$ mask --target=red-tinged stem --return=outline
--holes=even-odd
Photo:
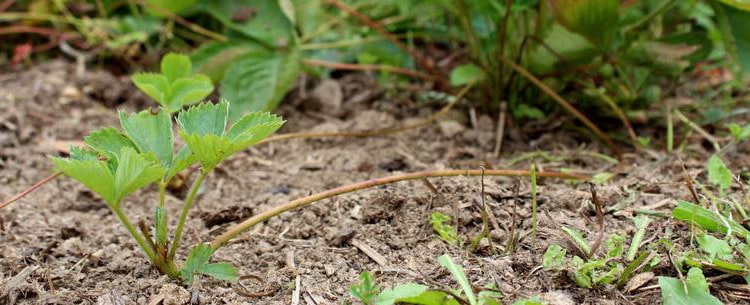
[[[431,75],[417,71],[403,68],[386,65],[368,64],[354,64],[333,62],[311,59],[302,60],[302,63],[309,66],[314,66],[345,70],[368,71],[382,71],[409,76],[429,81],[438,81],[439,79]]]
[[[557,94],[554,90],[550,88],[542,81],[526,69],[503,56],[500,56],[500,60],[532,83],[543,92],[555,101],[562,107],[574,116],[604,141],[618,158],[621,154],[619,149],[611,139],[611,138],[604,133],[601,129],[562,97]]]
[[[424,171],[373,179],[365,181],[342,186],[315,194],[294,200],[249,218],[244,221],[229,228],[221,235],[217,237],[212,241],[211,246],[214,252],[220,248],[233,238],[251,228],[257,224],[264,222],[282,213],[311,204],[320,200],[377,186],[403,181],[420,179],[432,177],[471,176],[481,176],[482,174],[490,176],[530,176],[531,173],[527,170],[439,170],[435,171]],[[535,176],[567,179],[588,180],[588,176],[555,172],[538,172]]]
[[[57,172],[45,177],[31,186],[25,190],[15,195],[1,204],[0,205],[0,209],[1,209],[24,197],[30,193],[34,191],[43,185],[62,174],[62,172]]]
[[[411,56],[420,67],[432,75],[440,75],[440,72],[435,69],[434,65],[430,64],[422,54],[411,48],[410,48],[400,41],[398,37],[391,33],[381,24],[375,21],[351,7],[338,0],[326,0],[325,2],[353,16],[362,22],[362,23],[376,31],[393,43],[402,50]]]

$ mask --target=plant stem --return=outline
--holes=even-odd
[[[137,0],[132,1],[149,9],[152,9],[163,15],[167,18],[179,24],[184,26],[193,31],[197,33],[205,36],[214,40],[224,42],[228,41],[227,36],[214,32],[203,27],[195,23],[193,23],[182,17],[160,6],[153,4],[149,1]]]
[[[324,2],[333,6],[343,11],[356,18],[361,22],[379,33],[394,44],[403,51],[411,56],[420,67],[432,75],[436,76],[440,76],[440,71],[433,66],[427,59],[425,56],[414,49],[408,47],[393,34],[388,31],[383,25],[375,21],[351,7],[338,0],[325,0]]]
[[[636,134],[629,120],[625,114],[622,110],[612,98],[605,93],[597,90],[597,95],[612,109],[621,121],[626,128],[629,137],[634,147],[638,147],[638,139]]]
[[[649,22],[654,18],[659,15],[676,1],[677,0],[669,0],[661,3],[661,5],[644,17],[627,27],[622,30],[623,33],[626,33],[636,29],[644,25]]]
[[[201,170],[199,175],[193,183],[186,199],[184,203],[182,212],[177,226],[175,232],[169,252],[167,257],[169,261],[173,260],[175,253],[179,245],[184,225],[186,221],[189,211],[193,204],[195,200],[198,190],[204,179],[207,175],[209,171]]]
[[[530,166],[531,191],[532,218],[532,240],[536,242],[537,222],[537,170],[536,166],[533,162]]]
[[[34,191],[40,187],[53,179],[54,179],[63,173],[59,171],[45,177],[34,184],[25,190],[15,195],[9,199],[1,203],[0,204],[0,209],[1,209],[11,204],[21,198]]]
[[[602,139],[609,147],[615,155],[620,156],[620,150],[611,139],[582,113],[561,97],[552,89],[526,69],[507,58],[503,56],[499,57],[504,63],[527,79],[542,91],[554,100],[561,106],[578,119],[585,125]]]
[[[158,184],[159,194],[159,207],[164,208],[165,208],[165,204],[166,188],[168,184],[168,182],[167,182],[163,181],[165,182],[161,182]]]
[[[374,64],[354,64],[333,62],[311,59],[303,59],[302,63],[309,66],[314,66],[345,70],[368,71],[381,71],[404,75],[430,81],[435,81],[439,79],[431,75],[409,69],[386,65]]]
[[[668,98],[665,102],[665,108],[666,118],[665,116],[666,124],[666,143],[666,147],[667,153],[672,153],[674,146],[674,124],[672,116],[671,102]]]
[[[118,203],[110,206],[112,210],[121,222],[137,242],[142,250],[143,250],[151,262],[155,263],[157,260],[154,250],[148,244],[145,239],[138,231],[133,225],[128,218],[122,211]]]
[[[713,146],[717,153],[721,151],[721,148],[719,144],[717,139],[698,125],[692,121],[683,114],[676,107],[673,111],[676,116],[684,123],[694,130],[707,140],[712,143]]]
[[[320,200],[373,187],[401,181],[420,179],[432,177],[471,176],[480,176],[483,174],[490,176],[530,176],[531,172],[523,170],[437,170],[435,171],[424,171],[412,173],[396,175],[383,178],[378,178],[342,186],[298,199],[276,207],[251,217],[242,222],[231,227],[211,242],[211,249],[215,251],[225,245],[228,241],[257,224],[264,222],[284,212],[308,205]],[[586,180],[590,177],[580,175],[555,172],[540,172],[536,176],[569,179]]]
[[[167,235],[168,213],[166,212],[165,201],[166,190],[168,183],[167,181],[161,181],[158,183],[159,195],[159,206],[155,215],[154,221],[156,230],[155,231],[154,240],[156,244],[155,250],[157,251],[159,255],[164,255],[165,246],[167,239]]]
[[[332,42],[320,43],[313,43],[300,45],[299,48],[301,50],[318,50],[336,48],[342,48],[362,45],[380,41],[385,39],[382,37],[372,37],[368,38],[336,41]]]

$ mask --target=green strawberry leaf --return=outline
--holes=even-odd
[[[172,163],[172,158],[174,142],[172,128],[172,123],[169,113],[160,110],[157,114],[153,114],[150,110],[145,110],[135,114],[128,115],[122,111],[119,112],[119,116],[122,127],[141,153],[153,153],[160,162],[165,169]]]
[[[138,73],[132,76],[131,79],[139,89],[154,99],[170,113],[178,112],[184,106],[196,103],[210,94],[214,88],[210,78],[201,74],[191,75],[192,66],[188,56],[174,53],[170,53],[163,57],[161,64],[162,74],[148,73]]]
[[[116,194],[115,179],[106,162],[96,159],[92,159],[88,158],[91,154],[85,153],[83,154],[76,154],[76,158],[72,159],[56,158],[52,158],[52,162],[55,163],[56,167],[66,175],[81,183],[99,195],[111,206],[118,204]],[[78,152],[83,152],[79,148]],[[73,155],[73,150],[70,154]]]
[[[167,78],[163,75],[152,73],[141,72],[133,75],[131,79],[138,89],[142,91],[155,100],[159,104],[166,107],[167,99],[167,95],[170,91],[170,84]]]
[[[239,277],[237,269],[233,267],[230,263],[225,262],[216,263],[206,264],[198,270],[198,273],[220,280],[227,281],[236,281]]]
[[[178,113],[177,120],[179,126],[182,132],[188,135],[193,135],[202,136],[210,134],[215,135],[220,137],[224,135],[227,122],[228,110],[229,103],[225,101],[218,104],[204,103],[191,107],[189,110]],[[190,147],[195,151],[194,147]]]
[[[247,112],[254,111],[269,111],[275,109],[292,86],[300,70],[300,51],[293,50],[286,52],[252,52],[237,58],[227,70],[220,86],[222,98],[226,98],[233,103],[230,115],[230,121],[234,122]]]
[[[135,144],[118,130],[114,128],[102,128],[94,131],[84,138],[84,142],[90,147],[108,159],[112,160],[116,159],[116,155],[120,153],[121,149],[125,147],[136,148]]]
[[[203,136],[196,134],[187,134],[181,131],[181,134],[187,145],[193,153],[194,158],[200,162],[202,167],[206,173],[216,167],[219,163],[228,157],[233,153],[233,143],[225,137],[221,137],[213,134],[208,134]]]
[[[166,170],[146,154],[139,154],[134,149],[126,147],[122,149],[118,157],[118,164],[114,174],[115,198],[117,203],[123,198],[134,191],[161,179],[164,175]]]
[[[183,106],[191,105],[201,101],[213,91],[214,87],[209,77],[205,75],[200,74],[187,78],[181,78],[171,83],[167,108],[170,113],[176,112],[182,109]]]
[[[169,53],[162,58],[160,66],[161,66],[161,72],[167,79],[171,83],[172,83],[181,78],[189,77],[192,69],[190,59],[187,55],[180,54],[174,53]]]
[[[164,181],[168,181],[172,179],[176,175],[183,170],[190,166],[197,161],[195,157],[189,147],[187,145],[181,149],[177,153],[172,161],[171,167],[168,169],[166,177],[165,176]]]
[[[267,137],[279,129],[285,122],[278,116],[265,112],[251,112],[246,114],[232,125],[227,134],[229,140],[236,144],[234,149],[238,151],[250,146]]]
[[[194,277],[199,271],[208,261],[212,255],[212,251],[210,247],[206,244],[200,243],[193,248],[190,252],[184,266],[180,271],[180,277],[187,285],[191,285]]]
[[[201,243],[194,247],[191,251],[184,266],[180,271],[180,277],[187,285],[191,285],[194,279],[195,275],[200,274],[206,275],[220,280],[231,281],[238,279],[238,273],[236,269],[228,263],[224,262],[218,263],[213,263],[209,264],[208,262],[213,252],[211,248],[206,244]]]
[[[86,150],[80,147],[71,144],[70,149],[70,159],[75,160],[81,161],[98,160],[99,158],[99,153],[98,155],[96,151]]]

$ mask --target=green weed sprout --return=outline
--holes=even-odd
[[[119,112],[121,130],[114,128],[103,128],[90,133],[85,139],[88,148],[71,147],[70,158],[51,158],[57,168],[66,175],[85,185],[101,197],[136,241],[153,266],[163,273],[190,285],[196,275],[205,275],[224,280],[237,279],[237,270],[228,263],[208,263],[214,250],[207,244],[199,244],[192,248],[185,262],[179,266],[175,260],[175,253],[180,244],[183,228],[189,211],[195,202],[198,189],[207,175],[221,162],[230,156],[260,141],[273,133],[283,125],[284,121],[279,117],[266,112],[249,112],[228,127],[229,103],[225,101],[215,104],[204,102],[183,110],[184,106],[195,103],[210,93],[213,88],[203,84],[203,76],[190,76],[190,63],[185,56],[169,54],[162,60],[162,74],[140,74],[133,77],[134,82],[160,104],[159,108],[131,114]],[[182,212],[171,239],[168,238],[167,213],[165,207],[165,194],[167,185],[174,176],[194,164],[200,165],[198,177],[194,181],[184,202]],[[154,214],[154,233],[143,223],[138,230],[122,210],[121,202],[128,195],[153,183],[159,187],[159,199]],[[172,112],[176,112],[177,129],[186,145],[175,151]]]
[[[474,288],[468,279],[461,265],[455,263],[449,255],[445,254],[437,258],[440,265],[449,271],[453,278],[459,285],[460,289],[448,291],[414,283],[407,283],[384,289],[376,284],[371,274],[365,270],[360,276],[361,282],[350,287],[350,294],[366,305],[420,304],[425,305],[501,305],[498,299],[502,296],[495,287],[490,286],[475,293]],[[543,305],[542,303],[534,300],[522,300],[513,304]]]

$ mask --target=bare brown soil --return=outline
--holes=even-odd
[[[458,216],[459,232],[465,243],[482,228],[480,178],[456,177],[430,180],[437,194],[423,181],[404,182],[345,195],[285,214],[249,231],[215,254],[214,261],[228,261],[238,267],[243,278],[238,284],[205,279],[195,288],[202,304],[291,304],[296,289],[300,295],[300,304],[341,304],[352,300],[347,291],[363,270],[374,271],[380,283],[387,286],[411,281],[444,288],[456,286],[448,272],[440,267],[435,258],[447,252],[463,265],[472,283],[478,287],[494,282],[503,294],[503,302],[538,295],[552,304],[657,304],[662,299],[654,278],[628,293],[607,286],[590,290],[577,287],[564,273],[541,271],[541,256],[550,243],[564,243],[559,227],[566,224],[596,235],[595,214],[587,184],[548,179],[540,183],[540,230],[536,242],[531,238],[530,183],[526,178],[485,177],[486,199],[496,223],[491,224],[492,243],[482,243],[477,254],[468,253],[465,247],[452,247],[437,238],[428,220],[434,210]],[[579,133],[538,128],[549,123],[509,128],[501,159],[492,156],[494,120],[480,115],[474,128],[459,110],[438,124],[386,137],[291,140],[256,146],[220,166],[209,178],[187,225],[184,245],[208,241],[239,220],[295,198],[350,183],[397,173],[448,168],[504,168],[527,169],[531,159],[516,158],[537,150],[544,150],[551,157],[534,159],[545,170],[569,169],[581,173],[614,172],[618,176],[598,189],[606,212],[605,232],[634,234],[631,217],[637,208],[669,212],[678,199],[689,199],[678,158],[651,151],[625,155],[619,167],[593,154],[600,146]],[[0,304],[185,304],[193,291],[155,272],[126,232],[101,200],[73,180],[60,178],[0,212]],[[134,111],[151,105],[147,98],[132,88],[128,79],[97,71],[76,75],[73,65],[55,60],[23,71],[0,74],[0,198],[8,198],[52,171],[48,157],[59,154],[62,141],[77,141],[95,128],[117,125],[116,108]],[[288,122],[281,133],[311,130],[362,130],[395,126],[430,115],[435,109],[411,101],[410,95],[376,91],[372,79],[355,74],[339,81],[344,91],[342,107],[327,113],[299,91],[279,111]],[[132,219],[150,221],[155,203],[155,189],[148,189],[129,197],[124,205]],[[681,156],[689,174],[702,180],[703,159],[709,154],[696,137]],[[665,219],[657,219],[645,239],[657,240],[666,229],[686,232],[686,227]],[[730,304],[745,304],[744,294],[716,283],[712,292]],[[729,154],[735,165],[748,164],[746,145]],[[181,190],[175,190],[167,200],[173,216],[179,214]],[[507,254],[506,246],[512,228],[521,234],[517,250]],[[665,255],[656,275],[677,275]],[[513,185],[520,184],[517,197]],[[186,256],[186,245],[178,255]],[[674,240],[680,246],[687,241]]]

